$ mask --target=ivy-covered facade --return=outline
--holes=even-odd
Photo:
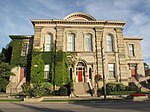
[[[13,67],[17,67],[16,66],[21,68],[24,69],[24,74],[23,74],[26,79],[26,81],[33,83],[39,83],[46,82],[55,83],[55,85],[60,86],[69,82],[70,81],[69,70],[69,63],[70,63],[67,57],[67,54],[60,50],[56,50],[58,49],[54,46],[53,45],[53,50],[48,52],[42,52],[33,48],[33,36],[21,35],[10,35],[10,37],[12,40],[10,44],[9,45],[12,49],[11,59],[10,63]],[[45,67],[48,66],[47,70],[45,70]],[[55,76],[54,78],[54,74],[55,72]]]
[[[107,83],[112,82],[119,82],[128,85],[130,77],[134,77],[136,78],[139,74],[144,76],[144,68],[143,63],[142,52],[140,43],[143,38],[135,37],[125,37],[123,34],[123,28],[126,23],[122,21],[101,21],[96,19],[90,15],[83,13],[73,13],[60,20],[55,20],[51,19],[43,20],[35,19],[31,21],[34,27],[34,35],[29,36],[15,35],[9,35],[12,40],[12,51],[11,64],[15,66],[19,66],[24,68],[26,81],[29,81],[33,83],[39,83],[47,81],[51,83],[55,86],[60,86],[65,84],[72,80],[74,84],[73,86],[76,94],[85,94],[89,90],[94,89],[97,87],[101,88],[103,86],[103,82]]]

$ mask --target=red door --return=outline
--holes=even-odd
[[[20,73],[20,83],[24,77],[24,68],[21,68]]]
[[[137,73],[137,71],[136,67],[131,67],[131,75],[132,77],[136,77]]]
[[[78,82],[82,82],[82,70],[79,70],[78,73]]]

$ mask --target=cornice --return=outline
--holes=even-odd
[[[124,40],[143,40],[143,38],[139,37],[124,37]]]
[[[35,24],[42,24],[40,25],[45,24],[66,24],[79,25],[83,25],[81,24],[86,25],[106,25],[110,26],[114,25],[121,26],[123,27],[125,24],[125,22],[121,21],[98,21],[100,20],[96,21],[72,21],[60,20],[56,20],[50,19],[52,20],[48,19],[40,19],[42,20],[38,19],[33,19],[35,20],[31,20],[32,23],[35,27]]]

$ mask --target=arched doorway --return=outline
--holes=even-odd
[[[78,62],[78,63],[76,67],[76,82],[85,82],[85,64],[82,62]]]
[[[133,64],[129,64],[130,69],[131,73],[131,77],[135,77],[136,79],[137,75],[137,64],[131,63]]]

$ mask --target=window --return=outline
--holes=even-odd
[[[72,77],[72,72],[73,72],[72,68],[70,68],[70,80],[74,79]]]
[[[92,79],[92,68],[89,68],[89,79]]]
[[[45,65],[44,68],[44,79],[49,79],[49,65]]]
[[[28,43],[23,43],[22,46],[21,56],[26,56],[28,53]]]
[[[134,45],[133,44],[129,44],[129,56],[134,56]]]
[[[75,49],[75,44],[74,46],[75,42],[74,43],[75,39],[75,35],[72,33],[71,32],[68,36],[67,41],[67,51],[74,51]]]
[[[107,47],[107,51],[112,52],[113,52],[113,39],[111,35],[107,35],[106,38]]]
[[[85,51],[92,51],[92,35],[90,34],[86,34],[85,37]]]
[[[115,64],[108,64],[109,70],[109,78],[115,78]]]
[[[53,35],[50,34],[46,35],[45,40],[45,51],[51,51],[52,45],[52,36]]]

